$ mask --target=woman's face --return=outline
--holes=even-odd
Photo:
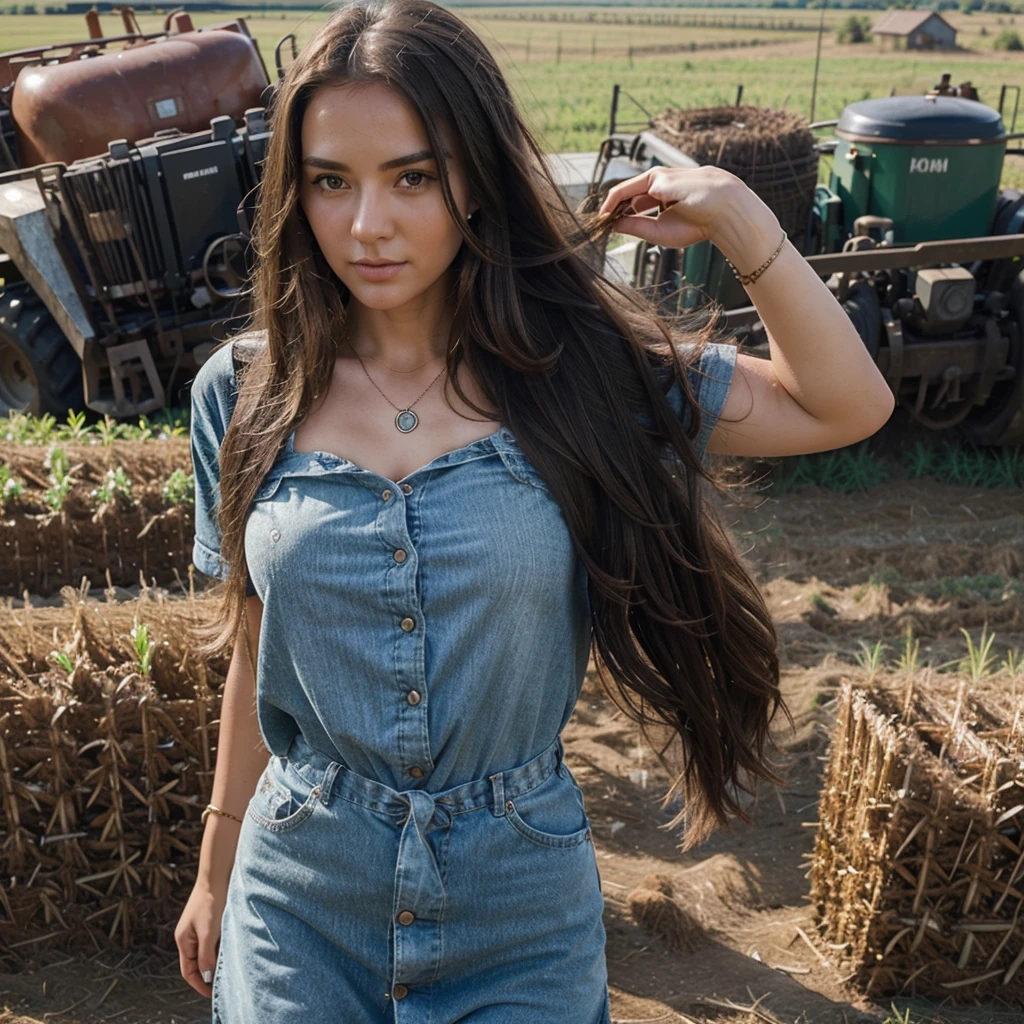
[[[358,302],[377,310],[395,310],[433,290],[441,297],[447,292],[445,273],[464,240],[443,202],[438,165],[429,153],[428,137],[417,113],[401,93],[380,83],[323,87],[313,95],[304,114],[301,131],[302,156],[300,202],[326,261]],[[451,187],[460,211],[466,216],[477,208],[470,201],[465,177],[453,152],[447,162]],[[364,259],[397,261],[402,265],[383,274],[360,271],[355,262]]]

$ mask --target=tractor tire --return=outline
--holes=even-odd
[[[39,416],[49,413],[63,422],[70,411],[84,410],[82,366],[78,355],[40,299],[28,289],[16,289],[0,295],[0,417],[6,418],[10,412],[21,412]]]
[[[962,431],[967,440],[979,445],[1010,446],[1024,444],[1024,272],[1021,272],[1011,286],[1009,308],[1016,325],[1016,339],[1012,339],[1008,359],[1015,370],[1015,378],[995,385],[986,403],[971,413],[962,425]]]

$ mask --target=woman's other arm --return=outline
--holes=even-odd
[[[770,361],[739,352],[732,386],[708,446],[708,451],[744,455],[781,456],[839,448],[871,435],[888,420],[896,400],[841,304],[798,251],[789,241],[760,278],[745,287],[769,337]],[[713,242],[742,273],[751,273],[774,252],[783,234],[775,214],[755,195],[745,188],[716,224]]]
[[[214,779],[210,803],[242,818],[269,757],[259,730],[255,704],[255,677],[248,653],[248,646],[256,653],[263,608],[262,601],[257,595],[246,599],[246,614],[235,643],[222,694]],[[223,815],[212,813],[208,816],[203,835],[196,882],[175,931],[182,977],[197,991],[210,998],[213,986],[203,980],[203,972],[213,972],[216,962],[216,947],[241,824]]]
[[[710,452],[752,456],[783,456],[840,448],[874,434],[888,419],[895,405],[895,397],[840,303],[791,242],[786,241],[779,254],[746,290],[765,327],[770,346],[770,361],[738,353],[726,401],[706,447]],[[667,168],[660,166],[610,188],[599,211],[613,215],[616,229],[656,244],[681,248],[709,239],[743,275],[750,275],[774,254],[784,233],[775,214],[740,178],[719,167]],[[634,209],[633,215],[614,215],[620,203]]]

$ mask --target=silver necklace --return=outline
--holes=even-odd
[[[405,408],[401,408],[393,403],[370,376],[361,358],[349,342],[350,347],[354,353],[370,382],[397,411],[395,419],[396,428],[403,433],[409,433],[419,425],[419,416],[412,410],[412,406],[416,404],[446,370],[446,366],[440,371],[415,401]]]

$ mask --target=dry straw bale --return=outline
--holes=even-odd
[[[796,241],[805,233],[817,180],[819,159],[813,135],[805,118],[792,111],[748,105],[722,105],[717,107],[684,109],[669,107],[651,119],[652,132],[700,164],[722,167],[743,180],[774,212],[784,230]]]
[[[1024,752],[1020,690],[1007,678],[972,686],[964,677],[941,677],[929,671],[897,686],[880,684],[867,691],[844,684],[824,782],[811,874],[812,893],[824,939],[850,959],[857,979],[873,997],[900,994],[923,995],[958,1003],[992,1000],[1014,1003],[1024,997]]]
[[[118,604],[81,601],[81,595],[68,587],[64,608],[0,608],[0,878],[0,950],[9,969],[17,966],[21,956],[46,947],[100,949],[114,943],[124,948],[144,940],[173,951],[173,928],[194,881],[201,839],[200,812],[209,798],[216,755],[219,690],[227,668],[225,659],[200,659],[191,651],[190,626],[210,611],[211,597],[170,600],[159,592],[145,591],[137,601]],[[154,646],[152,669],[143,676],[128,635],[136,621],[148,626]],[[75,667],[69,675],[47,658],[55,647],[67,654]]]

